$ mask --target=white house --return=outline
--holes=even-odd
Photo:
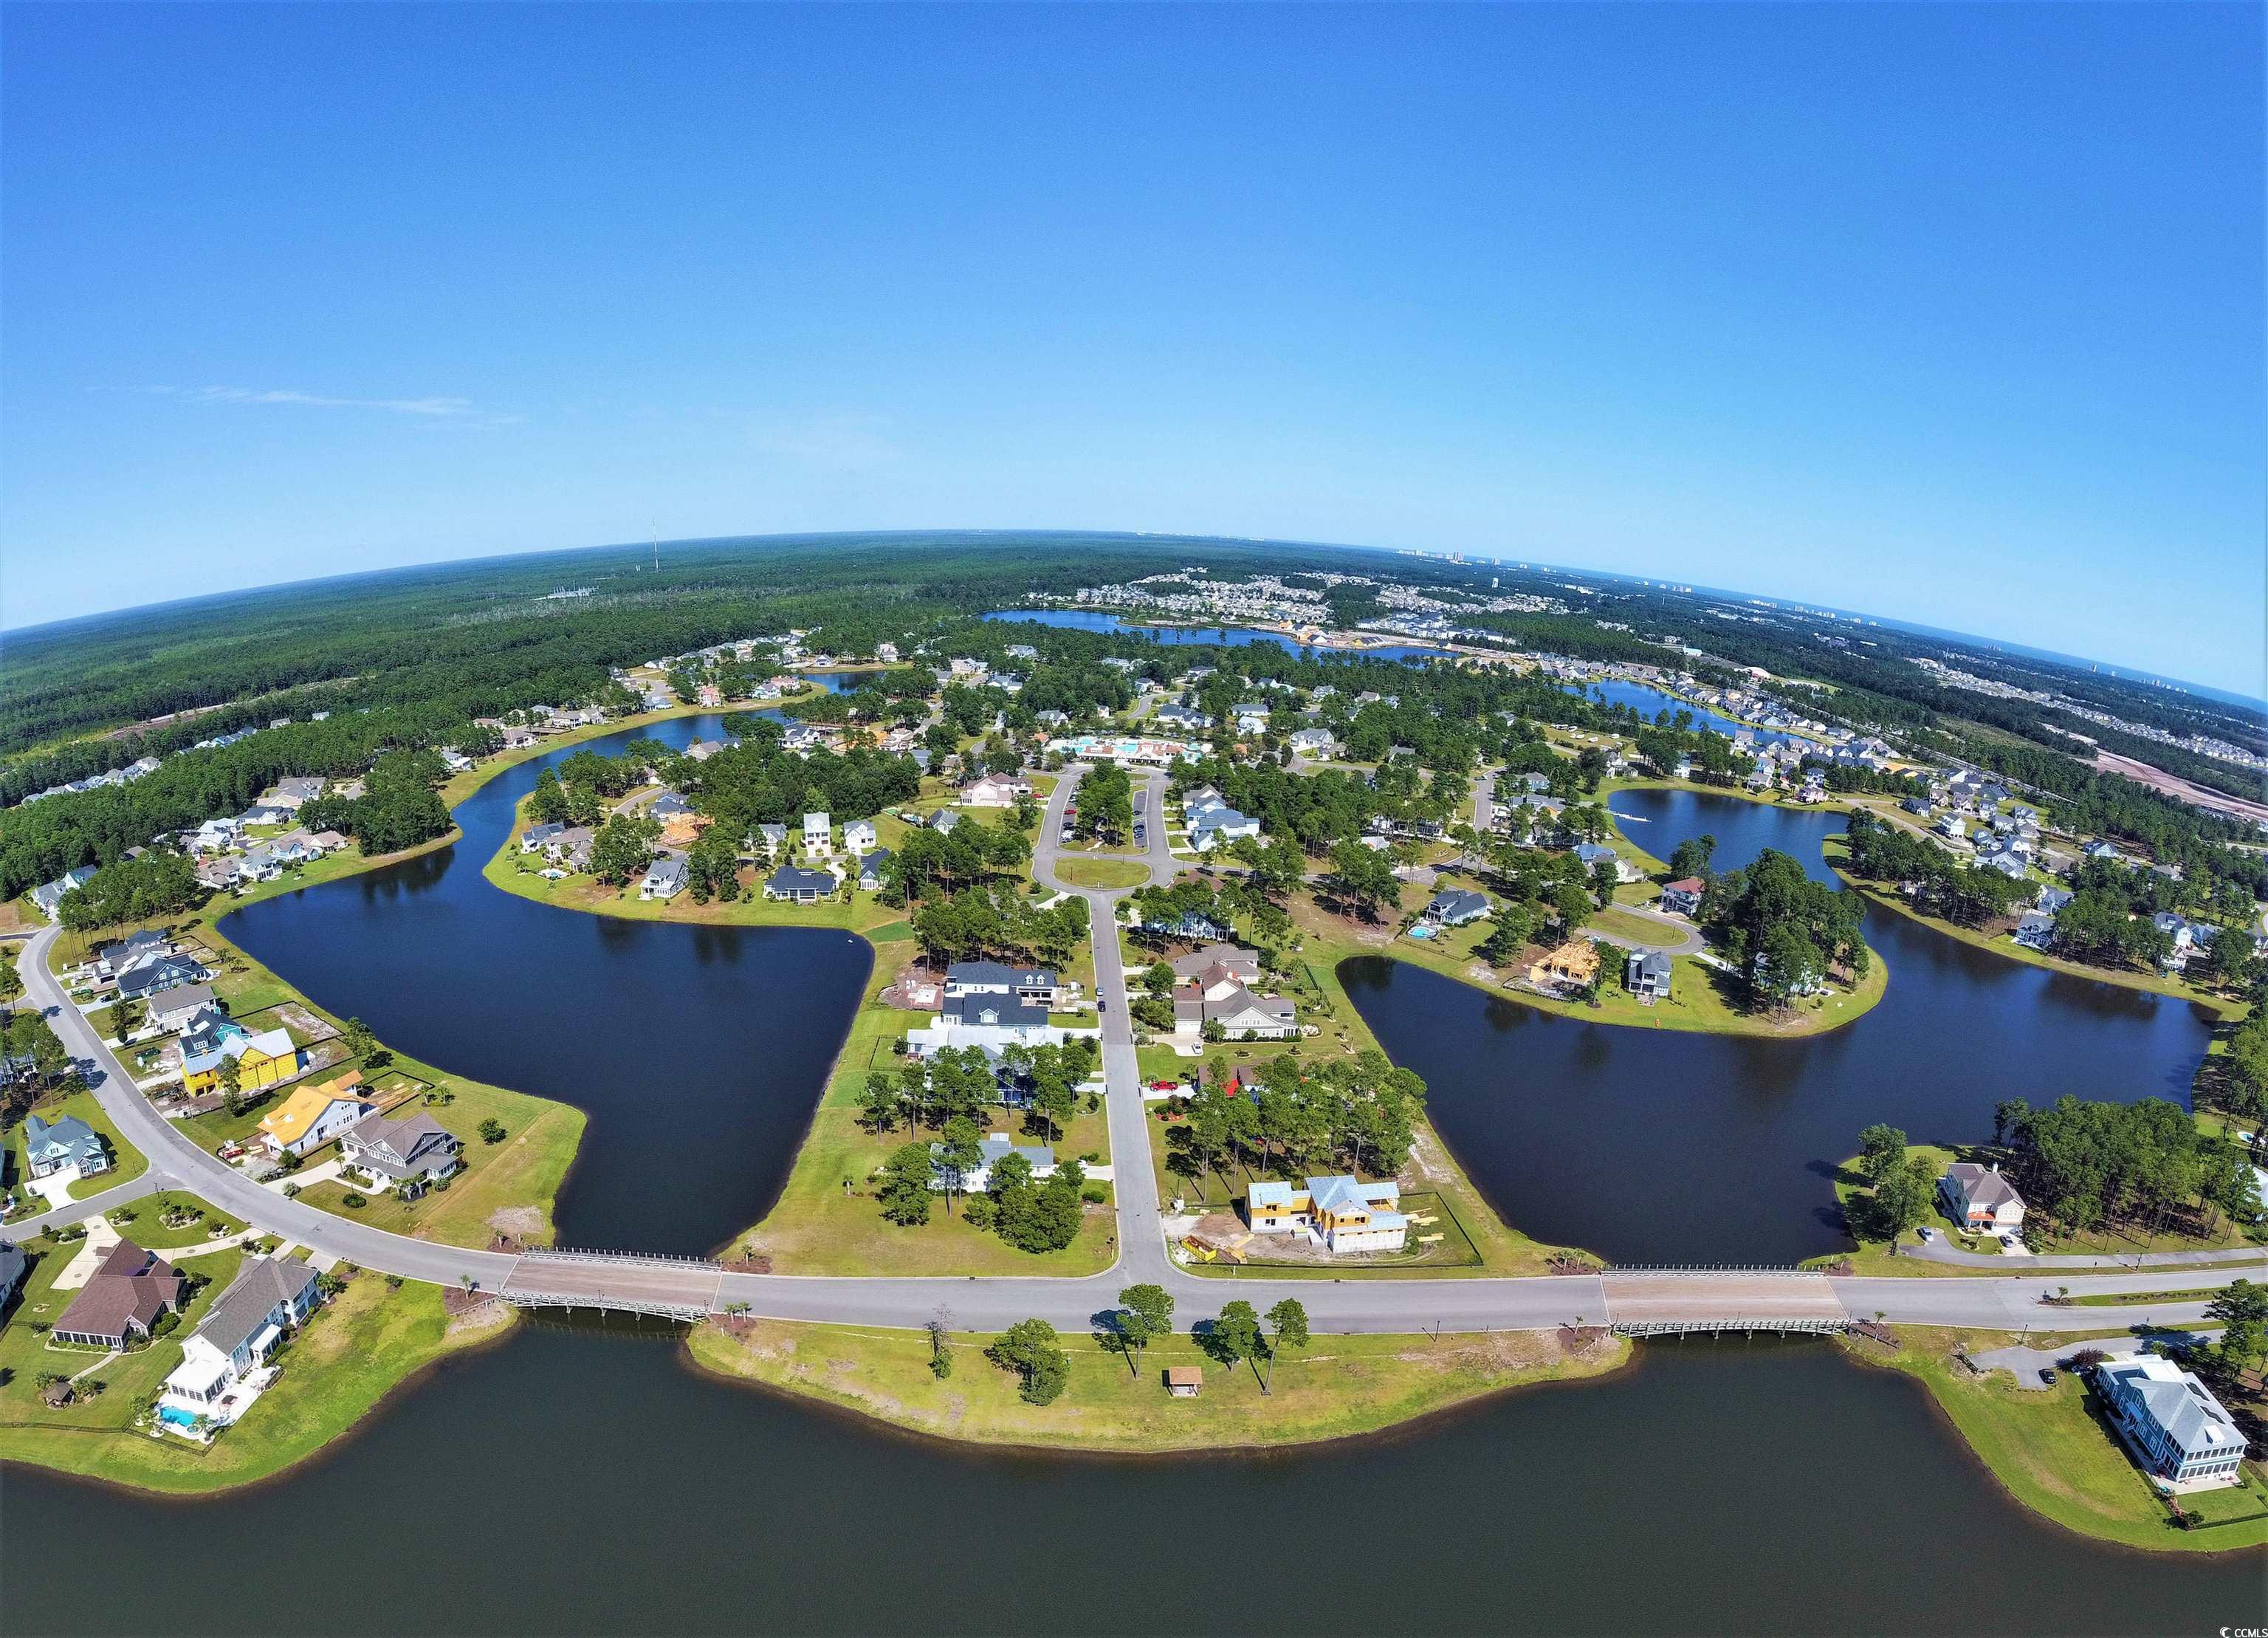
[[[1057,1167],[1051,1145],[1017,1145],[1006,1135],[992,1134],[980,1140],[978,1163],[958,1175],[957,1186],[968,1193],[983,1192],[989,1186],[990,1169],[1012,1154],[1022,1156],[1031,1166],[1035,1179],[1052,1177]],[[939,1191],[956,1185],[956,1178],[940,1159],[933,1159],[932,1187]],[[942,1145],[932,1144],[932,1157],[939,1156]]]
[[[287,1332],[303,1324],[320,1300],[316,1272],[305,1262],[262,1257],[247,1262],[234,1280],[216,1302],[202,1324],[183,1343],[183,1360],[165,1380],[160,1406],[161,1418],[166,1404],[218,1425],[232,1421],[254,1395],[236,1391],[268,1361]]]
[[[2019,1228],[2022,1223],[2025,1207],[2019,1193],[1999,1171],[1997,1162],[1988,1167],[1970,1162],[1953,1163],[1940,1184],[1939,1192],[1948,1217],[1972,1229],[1998,1232]]]
[[[830,856],[833,851],[831,815],[825,812],[812,812],[803,815],[802,832],[803,846],[806,855]]]
[[[854,820],[845,823],[843,828],[843,844],[845,851],[854,856],[863,854],[875,847],[878,838],[876,828],[869,820]]]
[[[644,901],[672,899],[687,887],[687,868],[685,856],[674,853],[665,853],[652,861],[641,882],[638,897]]]
[[[2239,1483],[2246,1440],[2228,1411],[2195,1376],[2160,1356],[2144,1355],[2103,1362],[2095,1370],[2095,1383],[2111,1412],[2113,1422],[2146,1470],[2165,1487],[2200,1488]]]

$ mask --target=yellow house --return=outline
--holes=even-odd
[[[279,1027],[254,1036],[231,1035],[215,1050],[201,1056],[183,1058],[183,1078],[186,1089],[192,1096],[220,1088],[220,1065],[231,1058],[237,1062],[239,1088],[249,1091],[272,1087],[289,1079],[299,1070],[299,1051],[287,1030]]]
[[[278,1156],[287,1152],[303,1156],[328,1143],[376,1110],[376,1105],[362,1096],[360,1072],[352,1072],[319,1086],[302,1087],[259,1122],[263,1144]]]

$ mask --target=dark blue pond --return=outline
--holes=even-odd
[[[1582,1246],[1621,1261],[1792,1261],[1844,1247],[1830,1183],[1836,1162],[1856,1151],[1859,1130],[1879,1119],[1904,1128],[1916,1142],[1989,1140],[1994,1103],[2015,1095],[2042,1104],[2065,1094],[2125,1103],[2156,1095],[2184,1104],[2209,1038],[2209,1016],[2190,1003],[2032,967],[1944,936],[1891,911],[1869,909],[1865,933],[1890,972],[1886,995],[1865,1017],[1829,1034],[1788,1040],[1635,1029],[1558,1017],[1402,963],[1364,957],[1340,969],[1351,998],[1389,1053],[1428,1081],[1432,1117],[1448,1144],[1506,1219],[1545,1242]],[[1815,879],[1831,882],[1818,842],[1842,829],[1842,817],[1686,792],[1633,791],[1610,800],[1626,837],[1660,857],[1688,835],[1715,834],[1718,869],[1739,867],[1768,845],[1799,858]]]
[[[758,1219],[777,1196],[856,1007],[869,966],[869,946],[848,933],[820,929],[699,927],[574,913],[500,891],[481,875],[541,770],[585,748],[605,752],[639,736],[677,746],[731,733],[735,714],[685,717],[563,749],[518,765],[484,785],[454,811],[462,840],[394,866],[260,902],[227,918],[228,935],[322,1006],[362,1020],[392,1045],[456,1074],[575,1104],[590,1116],[579,1157],[556,1204],[561,1243],[704,1252]]]

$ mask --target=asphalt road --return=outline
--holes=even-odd
[[[943,1312],[955,1329],[994,1330],[1029,1316],[1081,1329],[1115,1306],[1118,1291],[1132,1282],[1159,1283],[1174,1294],[1182,1323],[1211,1317],[1226,1302],[1243,1299],[1263,1310],[1286,1295],[1302,1301],[1316,1330],[1344,1332],[1476,1332],[1653,1318],[1758,1319],[1835,1312],[1903,1323],[2041,1331],[2101,1329],[2107,1310],[2043,1306],[2040,1298],[2066,1286],[2073,1294],[2191,1290],[2252,1271],[2024,1278],[1781,1278],[1771,1285],[1740,1273],[1680,1275],[1672,1289],[1638,1277],[1598,1274],[1512,1279],[1405,1278],[1370,1275],[1295,1280],[1187,1273],[1169,1259],[1156,1189],[1147,1186],[1150,1138],[1131,1037],[1115,907],[1126,890],[1070,889],[1054,875],[1061,810],[1079,782],[1073,769],[1053,793],[1034,859],[1039,879],[1086,898],[1093,920],[1108,1125],[1118,1186],[1118,1258],[1108,1272],[1083,1279],[1008,1277],[912,1279],[720,1274],[709,1265],[643,1267],[631,1283],[646,1297],[774,1318],[916,1327]],[[383,1232],[284,1199],[195,1145],[151,1106],[47,970],[55,928],[29,940],[18,963],[30,1002],[44,1010],[123,1139],[150,1159],[146,1177],[50,1215],[77,1220],[163,1186],[183,1186],[231,1214],[310,1249],[367,1268],[434,1283],[504,1288],[521,1261],[512,1255],[443,1246]],[[520,1285],[556,1301],[600,1300],[625,1288],[619,1265],[545,1263],[522,1269]],[[1176,866],[1164,845],[1161,775],[1151,770],[1140,780],[1153,882],[1169,881]],[[2194,1324],[2203,1317],[2202,1303],[2139,1303],[2115,1310],[2120,1324]],[[11,1228],[24,1236],[49,1221],[45,1216]]]

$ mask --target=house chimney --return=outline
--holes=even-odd
[[[1996,1160],[1991,1163],[1990,1169],[1993,1173],[1997,1173],[1999,1169],[1999,1162]]]

